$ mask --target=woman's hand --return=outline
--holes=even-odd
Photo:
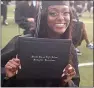
[[[6,65],[5,66],[6,77],[8,77],[8,78],[12,77],[18,73],[18,69],[21,69],[20,59],[18,59],[17,55],[16,58],[14,58],[8,61]]]
[[[26,19],[30,22],[35,22],[34,18],[28,18]]]
[[[72,78],[76,75],[76,71],[75,70],[72,66],[73,65],[68,64],[63,71],[62,77],[62,81],[66,83],[71,81]],[[65,78],[65,76],[66,76],[66,77]]]

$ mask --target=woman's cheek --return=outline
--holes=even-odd
[[[55,23],[55,20],[51,17],[49,16],[47,19],[47,23],[49,27],[49,28],[53,29],[55,25],[54,21]]]

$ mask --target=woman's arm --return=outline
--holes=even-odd
[[[1,76],[2,80],[1,78],[2,84],[3,85],[7,83],[9,84],[9,82],[7,81],[5,81],[5,77],[6,75],[5,70],[5,66],[8,61],[12,58],[14,58],[17,54],[17,50],[16,46],[18,39],[18,37],[21,35],[18,35],[16,36],[11,40],[9,42],[1,51]]]
[[[70,52],[69,64],[64,68],[62,76],[62,86],[67,87],[79,87],[80,78],[79,74],[78,65],[77,55],[75,49],[73,45],[71,45]]]

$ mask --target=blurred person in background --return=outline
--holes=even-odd
[[[36,26],[35,19],[36,21],[37,14],[37,10],[35,6],[34,5],[32,0],[28,1],[22,1],[24,2],[20,1],[21,3],[18,4],[15,9],[15,21],[19,26],[20,28],[24,29],[24,34],[23,32],[24,35],[30,33],[31,29],[32,30],[31,26],[34,25],[32,26]]]
[[[93,49],[94,47],[92,43],[91,44],[88,38],[88,36],[86,30],[85,24],[81,21],[79,21],[79,17],[77,15],[76,11],[74,7],[74,2],[72,1],[70,1],[70,5],[72,9],[73,17],[73,26],[72,30],[73,28],[72,33],[72,40],[76,50],[77,54],[78,55],[82,55],[82,54],[78,48],[77,47],[81,45],[81,44],[84,39],[86,43],[86,47],[90,49]]]
[[[8,25],[7,18],[7,8],[8,2],[11,0],[7,1],[9,0],[1,0],[1,16],[3,16],[3,19],[2,24],[4,25]]]
[[[90,14],[89,17],[92,17],[92,15],[94,12],[93,13],[94,9],[94,1],[90,1],[92,0],[88,1],[87,2],[87,9]]]
[[[84,6],[85,8],[85,3],[82,1],[74,1],[74,7],[76,10],[78,16],[81,17],[82,17],[83,11]]]
[[[18,0],[15,1],[15,6],[18,7],[16,6],[23,2],[25,1],[22,0],[18,1]]]
[[[78,48],[76,47],[80,46],[83,41],[84,39],[86,43],[86,47],[90,49],[94,49],[94,47],[92,43],[91,44],[88,38],[87,31],[86,33],[86,28],[84,23],[80,21],[79,22],[75,21],[72,22],[74,22],[73,25],[73,32],[72,36],[73,44],[75,45],[76,51],[78,55],[82,55],[82,54]]]

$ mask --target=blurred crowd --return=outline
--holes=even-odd
[[[92,17],[93,11],[93,7],[94,9],[93,4],[93,0],[88,1],[84,0],[86,1],[70,1],[70,6],[75,10],[78,17],[82,17],[84,12],[88,11],[89,13],[89,17]],[[1,22],[5,25],[7,25],[8,24],[7,19],[7,5],[10,4],[15,4],[16,6],[16,7],[20,5],[18,4],[25,2],[29,2],[27,1],[23,0],[25,1],[21,0],[19,1],[5,0],[1,0],[1,14],[3,17],[3,22]],[[36,1],[34,0],[33,3],[33,4],[37,9],[40,5],[39,4],[40,1]],[[42,7],[42,9],[43,9],[43,8]]]

